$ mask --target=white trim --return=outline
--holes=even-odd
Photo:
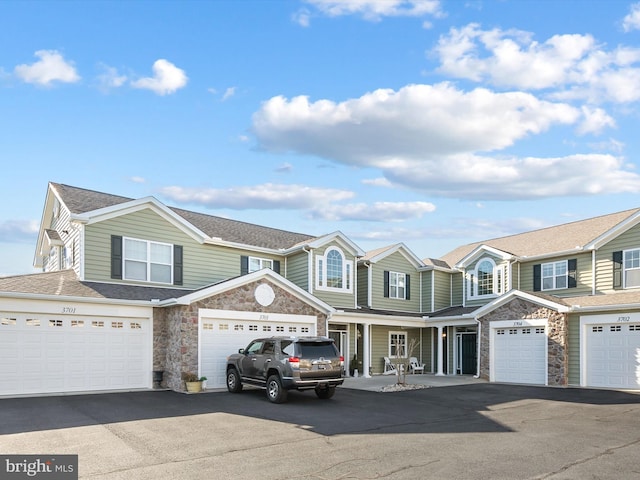
[[[591,325],[597,324],[608,325],[635,323],[640,323],[640,312],[631,312],[627,313],[623,316],[618,315],[615,311],[610,314],[590,315],[580,317],[580,386],[587,387],[587,350],[588,346],[587,341],[587,328]],[[619,317],[624,317],[626,321],[621,321]]]
[[[490,350],[489,354],[490,362],[490,371],[489,378],[490,382],[495,382],[495,343],[496,331],[500,329],[535,327],[543,326],[545,330],[544,334],[545,338],[545,376],[544,385],[548,385],[548,366],[549,362],[548,341],[548,318],[543,319],[517,319],[500,321],[490,322],[489,326],[490,330],[489,335]]]
[[[495,256],[503,260],[511,260],[515,258],[514,256],[506,252],[483,244],[478,246],[457,263],[454,267],[458,269],[463,269],[470,264],[478,260],[487,255]]]
[[[354,269],[354,260],[348,260],[346,255],[341,248],[332,245],[325,249],[322,255],[315,254],[315,290],[339,293],[354,293],[354,278],[355,274]],[[338,252],[342,259],[342,287],[331,287],[326,285],[328,278],[328,264],[327,260],[328,254],[333,251]],[[319,278],[320,271],[322,274],[323,283],[320,285]],[[320,267],[320,262],[322,262],[322,267]],[[348,283],[348,287],[344,286]]]

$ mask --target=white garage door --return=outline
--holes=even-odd
[[[529,384],[546,384],[547,360],[547,354],[545,328],[541,326],[530,326],[514,328],[498,328],[493,331],[493,350],[494,356],[492,360],[494,372],[494,381]]]
[[[226,388],[226,360],[227,356],[247,346],[251,340],[262,337],[279,336],[307,336],[316,334],[315,317],[301,316],[297,319],[292,315],[277,315],[278,319],[264,320],[221,319],[202,317],[200,323],[200,375],[207,377],[207,388]],[[252,312],[248,312],[244,315],[248,317],[256,315]]]
[[[586,386],[632,389],[640,389],[640,323],[627,323],[623,324],[595,324],[586,326]]]
[[[148,319],[78,318],[58,318],[41,315],[9,314],[0,314],[0,395],[13,395],[148,388],[151,384],[151,327]]]

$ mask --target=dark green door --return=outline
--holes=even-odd
[[[461,374],[477,374],[477,334],[462,334],[462,357]]]

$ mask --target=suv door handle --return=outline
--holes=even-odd
[[[271,359],[268,359],[264,362],[267,363],[271,362]]]

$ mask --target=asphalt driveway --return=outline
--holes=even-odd
[[[286,405],[269,404],[261,390],[251,390],[235,395],[224,392],[189,395],[163,391],[0,400],[0,454],[78,454],[80,478],[105,479],[178,479],[186,478],[229,479],[486,479],[615,479],[640,478],[640,398],[639,394],[597,390],[514,386],[483,383],[391,393],[340,388],[332,400],[319,401],[312,392],[292,392]]]

